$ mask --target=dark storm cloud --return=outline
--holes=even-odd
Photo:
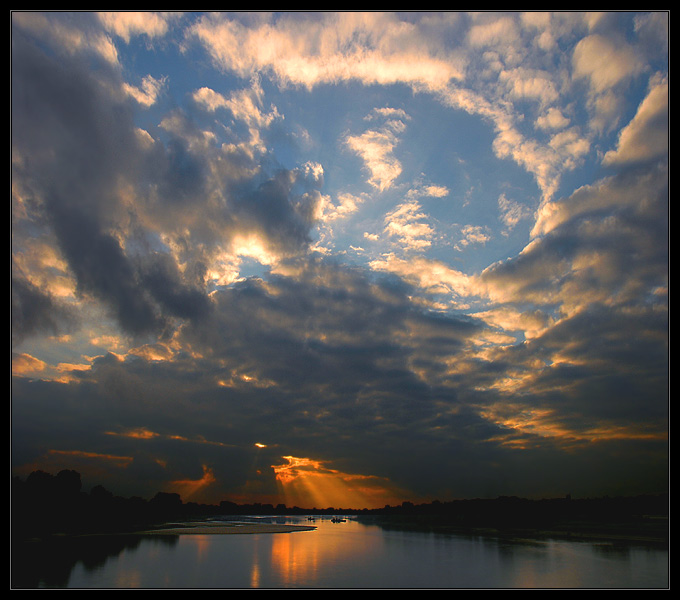
[[[565,462],[559,440],[515,432],[482,416],[482,410],[508,398],[492,390],[495,381],[538,360],[545,364],[558,354],[575,362],[534,373],[531,387],[517,390],[526,406],[554,411],[553,420],[577,433],[592,425],[621,426],[633,419],[656,435],[663,428],[665,331],[666,316],[649,303],[648,310],[629,311],[631,295],[623,295],[621,308],[593,304],[530,343],[496,352],[492,361],[470,360],[464,344],[483,330],[476,320],[429,314],[416,309],[409,298],[413,290],[397,279],[377,280],[358,270],[323,261],[298,260],[284,263],[265,280],[251,279],[213,293],[212,308],[203,319],[184,327],[177,341],[192,354],[178,353],[172,361],[152,362],[137,358],[101,360],[81,376],[90,395],[86,411],[68,404],[58,420],[71,435],[53,439],[59,448],[67,438],[74,447],[80,446],[81,432],[88,431],[87,446],[115,455],[134,456],[136,472],[164,461],[167,479],[199,478],[203,463],[211,465],[226,495],[247,480],[248,449],[256,440],[276,445],[262,471],[262,489],[273,486],[272,464],[284,453],[328,459],[348,471],[383,476],[404,487],[436,494],[508,493],[512,490],[549,489],[560,494],[593,480],[647,444],[651,462],[639,458],[641,472],[664,455],[658,442],[606,442],[611,464],[586,446],[571,456],[570,468],[555,476],[555,465]],[[520,275],[534,272],[521,263],[531,257],[533,269],[545,262],[566,281],[575,275],[563,267],[579,255],[579,247],[616,247],[617,241],[600,238],[574,243],[580,230],[572,220],[543,241],[545,251],[520,257],[514,283],[524,281]],[[151,442],[103,435],[103,430],[123,431],[140,427],[194,441],[200,436],[216,445],[158,439]],[[146,257],[147,265],[139,274],[157,272],[153,288],[171,295],[172,263]],[[612,228],[609,233],[637,243],[635,254],[655,249],[626,229]],[[533,447],[518,453],[499,442],[509,436]],[[574,280],[582,292],[601,283],[581,273]],[[468,367],[460,374],[451,374],[448,367],[462,360]],[[557,304],[570,298],[565,292],[551,299]],[[617,269],[608,275],[628,281]],[[42,413],[36,408],[31,419],[41,421]],[[504,264],[493,275],[517,265]],[[173,299],[182,306],[182,294]]]
[[[102,300],[112,308],[116,317],[125,331],[134,333],[157,330],[158,319],[153,306],[144,295],[135,276],[134,268],[128,260],[118,241],[110,235],[100,231],[96,221],[77,209],[71,210],[56,198],[52,198],[48,203],[52,224],[63,252],[77,280],[80,291],[86,294],[91,294]]]
[[[555,203],[554,226],[517,257],[489,268],[481,277],[507,303],[523,307],[528,300],[553,315],[554,324],[523,344],[509,347],[493,354],[494,366],[501,367],[500,373],[513,374],[514,383],[497,397],[476,398],[484,406],[492,406],[502,415],[502,402],[519,405],[531,427],[524,432],[507,428],[515,442],[534,449],[522,451],[522,464],[564,464],[564,483],[573,477],[573,489],[583,488],[599,476],[616,488],[614,473],[620,475],[620,482],[637,481],[641,490],[656,477],[658,489],[663,489],[668,456],[667,434],[668,422],[668,174],[664,162],[622,169],[615,175],[575,192],[572,196]],[[486,387],[495,380],[478,369],[468,383]],[[531,436],[532,428],[552,430],[552,437]],[[573,462],[567,466],[560,450],[567,449]]]
[[[274,252],[296,253],[307,246],[319,199],[318,182],[301,171],[262,172],[236,154],[227,155],[210,142],[197,143],[199,128],[181,113],[176,114],[161,141],[152,144],[135,130],[131,101],[120,93],[122,82],[117,71],[106,64],[93,71],[84,57],[54,56],[29,43],[18,29],[13,38],[12,69],[12,114],[15,184],[36,200],[45,235],[54,235],[82,294],[95,298],[108,307],[127,333],[162,332],[172,318],[197,318],[210,309],[204,285],[205,265],[211,254],[236,234],[257,233]],[[164,235],[174,243],[175,256],[159,240]]]
[[[319,190],[310,187],[303,172],[295,170],[291,171],[281,169],[253,189],[243,189],[235,194],[233,209],[246,229],[260,229],[275,248],[291,252],[307,247],[311,241],[310,230],[316,221],[315,208],[320,201]]]
[[[155,320],[153,309],[136,288],[134,271],[118,241],[107,229],[117,224],[122,209],[112,191],[121,172],[133,165],[136,151],[129,113],[122,107],[113,106],[107,90],[102,84],[88,77],[80,67],[39,52],[19,35],[13,40],[12,104],[13,150],[22,160],[14,176],[42,199],[45,218],[49,223],[82,291],[95,296],[109,303],[127,331],[138,331],[153,325]]]
[[[53,335],[70,331],[77,324],[77,319],[72,309],[62,304],[17,273],[11,280],[11,330],[13,346],[21,342],[27,337],[42,333]]]
[[[206,171],[207,165],[204,159],[190,150],[188,141],[177,136],[173,136],[166,145],[162,177],[158,178],[161,188],[161,198],[170,204],[177,203],[200,203],[207,193],[206,184]]]
[[[416,379],[405,363],[419,356],[424,344],[430,344],[424,355],[441,356],[454,353],[468,337],[479,329],[473,321],[461,318],[436,318],[417,310],[411,303],[403,286],[394,287],[385,282],[374,281],[358,270],[314,260],[295,262],[293,276],[267,278],[267,282],[254,280],[214,294],[216,320],[184,331],[183,338],[195,348],[205,348],[218,355],[253,367],[252,375],[265,380],[272,379],[287,387],[298,390],[307,385],[327,387],[330,395],[336,390],[358,389],[380,377],[380,388],[402,388]]]
[[[576,191],[572,196],[555,202],[551,218],[554,222],[549,231],[535,240],[517,257],[491,266],[480,276],[483,282],[499,292],[498,296],[505,301],[521,303],[529,301],[539,306],[561,308],[567,313],[579,306],[606,304],[613,307],[634,306],[646,307],[654,303],[654,293],[667,287],[668,243],[668,170],[662,162],[646,168],[633,168]],[[664,304],[661,295],[657,302]]]
[[[574,428],[588,429],[595,422],[624,426],[632,422],[663,433],[667,410],[668,390],[667,337],[668,319],[664,311],[640,309],[636,311],[618,310],[603,306],[591,306],[588,310],[562,322],[536,341],[544,357],[560,355],[565,362],[564,366],[549,370],[535,382],[537,388],[560,390],[553,401],[547,395],[545,404],[555,403]]]
[[[464,341],[477,332],[480,326],[467,319],[432,318],[411,306],[404,286],[373,280],[360,271],[315,261],[305,265],[296,264],[296,277],[276,276],[267,281],[250,280],[215,294],[215,307],[208,317],[184,328],[179,340],[192,354],[179,353],[172,361],[150,361],[131,357],[123,361],[112,356],[96,361],[91,370],[80,374],[79,400],[59,401],[44,410],[59,410],[60,433],[42,441],[63,449],[66,438],[70,449],[85,445],[103,454],[157,457],[167,463],[167,474],[196,473],[207,462],[227,488],[241,485],[245,470],[243,452],[259,440],[276,447],[276,455],[263,467],[273,485],[271,468],[285,453],[339,461],[353,472],[393,476],[400,482],[414,483],[415,471],[399,468],[404,453],[430,460],[443,448],[427,435],[440,426],[453,427],[441,414],[457,406],[456,391],[434,388],[413,373],[411,362],[414,357],[423,368],[427,354],[417,355],[423,338],[435,353],[431,361],[454,357]],[[38,407],[49,396],[33,393],[31,416],[24,414],[23,385],[14,390],[23,437],[33,437],[30,430],[49,416]],[[142,427],[164,435],[180,436],[187,441],[138,440],[104,435],[104,431],[123,431]],[[460,435],[466,437],[466,426],[480,418],[470,414],[453,419]],[[199,437],[214,444],[194,443]]]
[[[469,319],[427,315],[409,303],[409,288],[389,280],[376,280],[359,270],[319,261],[295,262],[289,274],[249,280],[215,293],[214,308],[205,319],[186,324],[177,340],[186,351],[178,351],[172,360],[104,357],[80,375],[77,395],[67,393],[74,385],[24,383],[14,391],[17,426],[26,449],[46,448],[71,449],[85,447],[105,455],[135,457],[131,465],[116,468],[117,478],[151,469],[147,483],[200,477],[206,464],[218,480],[212,490],[226,498],[253,480],[253,443],[266,443],[257,477],[260,491],[275,489],[272,466],[284,455],[309,456],[348,472],[385,477],[398,486],[434,496],[452,496],[584,492],[595,482],[608,491],[607,476],[629,465],[628,475],[646,483],[661,473],[648,467],[663,464],[665,446],[662,438],[573,440],[565,454],[564,439],[515,430],[485,416],[487,408],[522,402],[527,409],[552,410],[552,422],[575,434],[591,428],[623,427],[632,420],[657,437],[663,417],[663,339],[655,340],[643,314],[623,320],[605,307],[572,318],[534,343],[508,349],[493,361],[471,361],[464,343],[482,332],[481,323]],[[526,364],[552,356],[556,350],[581,362],[535,373],[531,384],[509,396],[493,389],[491,383]],[[461,360],[467,365],[464,377],[444,376],[443,363],[454,365]],[[127,437],[121,434],[138,428],[155,432],[149,439]],[[635,350],[649,353],[643,362],[636,358]],[[53,415],[58,428],[49,433]]]
[[[189,319],[202,318],[210,309],[210,301],[203,290],[185,284],[174,260],[166,254],[156,253],[145,257],[140,272],[141,284],[168,313],[183,319]]]

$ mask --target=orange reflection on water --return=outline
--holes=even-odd
[[[361,536],[360,548],[356,543],[357,538],[351,535],[353,529],[361,526],[350,520],[344,523],[333,524],[328,520],[314,522],[317,530],[289,533],[273,534],[271,538],[271,567],[284,586],[298,586],[321,580],[322,574],[328,571],[336,571],[340,568],[351,571],[351,565],[356,562],[363,562],[367,556],[377,553],[376,545],[382,544],[382,536]]]
[[[261,573],[260,558],[261,554],[258,548],[258,536],[255,537],[256,543],[256,547],[252,554],[252,561],[249,575],[250,577],[250,587],[254,589],[260,587],[261,581]]]
[[[278,572],[282,582],[286,585],[294,584],[300,581],[315,581],[319,566],[317,540],[305,534],[310,532],[300,532],[298,533],[275,535],[273,539],[271,561],[273,569]]]
[[[253,562],[250,575],[251,575],[250,580],[250,588],[258,588],[260,584],[260,569],[257,560],[253,560]]]
[[[199,562],[205,560],[208,556],[211,550],[212,546],[212,541],[209,536],[203,536],[197,535],[195,542],[196,554],[196,558]]]

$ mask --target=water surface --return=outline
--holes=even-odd
[[[279,519],[278,522],[316,525],[315,531],[226,535],[185,534],[178,536],[93,536],[34,548],[32,570],[23,573],[29,587],[105,588],[465,588],[666,588],[668,584],[668,550],[642,546],[553,540],[505,540],[491,537],[454,535],[384,529],[376,524],[366,524],[349,519],[341,523],[319,518],[312,523],[299,519]]]

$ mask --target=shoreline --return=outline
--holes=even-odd
[[[237,534],[276,533],[289,533],[303,531],[313,531],[317,527],[307,525],[247,523],[237,522],[183,522],[181,523],[170,523],[156,529],[152,529],[135,532],[136,534],[149,535],[170,535],[209,534],[214,535]]]

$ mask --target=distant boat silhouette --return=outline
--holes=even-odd
[[[346,520],[344,519],[334,517],[334,518],[331,519],[331,522],[338,523],[342,522],[346,522]]]

